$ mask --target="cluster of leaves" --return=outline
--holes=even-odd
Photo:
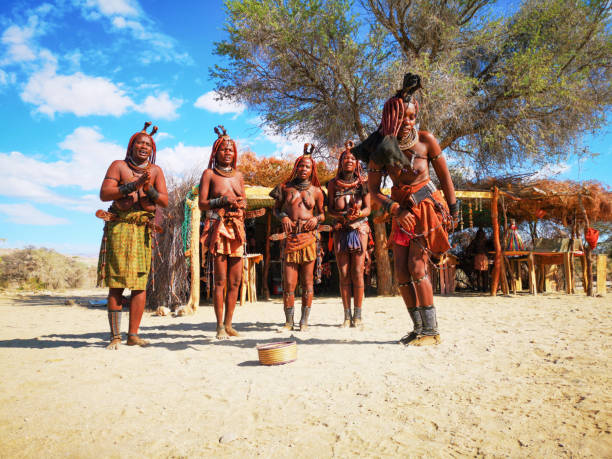
[[[226,39],[216,44],[216,53],[223,59],[211,72],[221,96],[244,102],[261,114],[265,125],[279,133],[301,133],[329,148],[342,144],[347,139],[363,138],[378,125],[382,103],[396,91],[406,71],[420,74],[422,78],[420,126],[436,135],[442,148],[449,148],[480,177],[500,169],[522,170],[526,164],[532,169],[567,159],[569,154],[577,153],[584,133],[602,128],[612,100],[610,56],[612,52],[610,25],[611,0],[525,0],[512,12],[503,11],[491,0],[362,0],[358,6],[349,1],[315,0],[227,0]]]
[[[88,265],[72,257],[65,256],[53,250],[42,248],[27,247],[21,250],[17,250],[2,257],[0,261],[0,287],[8,287],[26,289],[54,289],[73,288],[94,287],[96,280],[96,268]]]
[[[238,168],[242,173],[244,178],[245,184],[256,186],[273,187],[285,180],[289,179],[294,166],[294,159],[290,158],[263,157],[259,157],[254,153],[250,151],[246,151],[239,156],[238,163]],[[316,161],[317,165],[317,174],[320,181],[323,185],[335,175],[335,167],[330,165],[331,161]]]

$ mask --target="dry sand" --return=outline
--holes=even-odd
[[[275,332],[283,317],[279,300],[246,305],[235,312],[235,327],[243,337],[220,343],[214,339],[213,308],[203,306],[193,317],[156,317],[146,312],[140,334],[153,342],[148,349],[123,346],[117,351],[106,351],[107,319],[104,306],[64,305],[66,296],[86,304],[88,299],[105,297],[103,290],[42,296],[1,294],[0,303],[0,457],[308,457],[450,457],[461,456],[516,457],[612,457],[612,370],[612,296],[597,298],[573,295],[495,297],[464,295],[436,298],[443,341],[438,347],[410,348],[395,343],[409,328],[409,319],[399,297],[365,299],[365,330],[337,328],[343,316],[338,298],[316,298],[309,332],[292,334],[298,343],[298,361],[282,366],[259,366],[255,344],[280,340],[291,335]],[[128,326],[124,313],[123,330]]]

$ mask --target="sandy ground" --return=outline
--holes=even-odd
[[[308,333],[292,332],[298,346],[298,361],[282,366],[259,366],[255,344],[281,340],[291,335],[275,331],[283,317],[279,299],[236,308],[235,326],[243,337],[220,343],[214,339],[213,308],[203,307],[193,316],[175,318],[144,315],[140,334],[153,342],[148,349],[123,346],[117,351],[106,351],[107,319],[104,307],[87,305],[87,300],[104,297],[103,290],[37,296],[1,294],[0,306],[0,457],[304,457],[466,457],[612,457],[612,314],[612,295],[593,299],[580,295],[489,297],[469,295],[436,298],[443,343],[436,347],[408,348],[395,343],[408,329],[409,319],[399,297],[365,299],[365,330],[337,328],[343,315],[337,298],[316,298]],[[64,306],[65,298],[73,298],[81,304]],[[124,313],[123,330],[128,326]]]

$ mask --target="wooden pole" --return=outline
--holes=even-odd
[[[493,189],[493,195],[491,201],[491,213],[493,233],[493,238],[495,253],[494,264],[492,272],[491,287],[491,295],[495,297],[499,283],[502,266],[502,250],[500,240],[498,216],[498,207],[499,189],[495,186]]]
[[[190,252],[190,265],[191,275],[190,296],[187,304],[185,308],[188,313],[195,313],[199,307],[200,299],[200,268],[201,264],[200,259],[200,225],[201,213],[198,206],[198,197],[196,196],[190,204],[191,210],[191,220],[190,225],[191,229]]]
[[[385,223],[374,223],[375,243],[375,250],[377,285],[377,295],[386,296],[394,295],[390,263],[387,248],[387,237]]]
[[[262,295],[264,300],[269,300],[270,298],[269,285],[268,280],[269,276],[270,260],[270,242],[269,238],[271,233],[271,222],[272,214],[271,209],[266,209],[266,235],[265,244],[264,263],[262,285]]]
[[[597,257],[597,293],[601,295],[605,295],[606,293],[607,264],[607,256],[604,254],[598,254]]]

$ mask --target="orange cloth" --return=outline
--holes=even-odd
[[[316,260],[316,235],[314,231],[288,235],[285,242],[284,255],[285,261],[292,263],[297,263],[299,264],[309,262]]]
[[[416,223],[401,230],[395,218],[393,218],[391,235],[389,239],[389,245],[396,244],[408,246],[415,237],[423,237],[429,250],[436,254],[442,254],[450,249],[446,225],[450,227],[450,221],[445,221],[443,213],[437,208],[432,199],[442,207],[446,216],[451,216],[448,207],[440,190],[436,190],[431,196],[410,209],[415,218]],[[392,186],[390,198],[399,203],[402,209],[410,208],[409,199],[412,194],[427,185],[428,180],[415,185]]]
[[[246,239],[243,216],[242,212],[227,212],[223,209],[219,209],[212,218],[207,218],[205,224],[201,239],[202,245],[202,255],[209,251],[214,255],[223,254],[232,257],[242,257],[244,252],[244,243]]]

